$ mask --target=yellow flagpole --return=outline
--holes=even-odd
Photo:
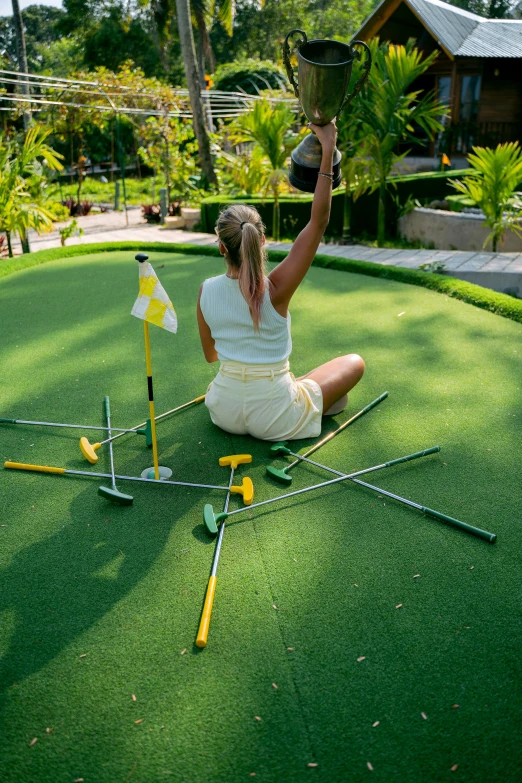
[[[156,480],[160,480],[158,458],[155,415],[153,392],[152,371],[151,364],[150,343],[148,323],[145,319],[143,322],[144,328],[145,349],[148,389],[151,430],[152,447],[153,453],[154,475]]]

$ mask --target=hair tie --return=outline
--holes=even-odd
[[[240,224],[240,228],[243,229],[243,226],[247,223],[249,222],[247,221],[245,221]]]

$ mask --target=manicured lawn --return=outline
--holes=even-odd
[[[373,474],[371,482],[499,535],[494,546],[348,483],[232,518],[225,534],[208,645],[203,651],[193,646],[215,546],[201,523],[204,502],[224,503],[220,492],[119,483],[136,498],[132,507],[113,507],[96,493],[102,480],[0,471],[0,778],[3,783],[156,783],[234,783],[251,779],[280,783],[307,781],[335,782],[519,781],[522,774],[520,739],[520,482],[522,325],[428,290],[377,278],[313,268],[292,306],[295,375],[343,352],[358,351],[368,363],[365,378],[351,396],[349,410],[324,424],[326,433],[387,389],[389,398],[315,455],[337,470],[355,470],[438,444],[440,454]],[[129,251],[57,260],[1,279],[0,414],[5,417],[101,424],[103,395],[110,394],[114,426],[136,425],[148,416],[142,324],[129,315],[137,290],[137,265]],[[201,280],[222,271],[219,259],[151,252],[151,259],[179,314],[178,336],[151,327],[156,404],[159,412],[204,393],[216,370],[201,357],[195,320],[195,302]],[[225,484],[229,476],[217,459],[229,453],[252,452],[253,464],[240,472],[253,478],[258,501],[287,491],[265,477],[269,445],[216,430],[202,405],[158,425],[160,461],[173,469],[175,479]],[[96,469],[82,459],[75,432],[1,425],[1,458],[85,470],[108,469],[108,452],[101,450]],[[136,475],[152,461],[142,439],[133,435],[114,444],[117,472]],[[329,477],[318,469],[297,468],[292,490]]]

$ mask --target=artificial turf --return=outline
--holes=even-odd
[[[353,485],[344,484],[231,518],[225,534],[208,647],[199,651],[194,644],[215,545],[202,525],[202,507],[209,500],[220,511],[224,496],[218,492],[119,484],[136,498],[132,507],[113,507],[96,493],[101,480],[0,471],[0,778],[3,783],[97,783],[169,781],[199,783],[322,781],[519,781],[522,775],[520,659],[520,494],[519,469],[522,326],[444,295],[391,281],[313,267],[292,302],[295,375],[344,352],[359,352],[367,362],[366,376],[350,396],[349,410],[324,423],[325,434],[387,389],[390,397],[315,455],[339,471],[359,469],[433,445],[442,446],[440,454],[373,474],[370,482],[498,534],[494,546]],[[136,425],[147,416],[142,324],[129,315],[137,290],[137,269],[131,253],[116,252],[54,261],[1,279],[0,414],[5,417],[101,424],[103,395],[110,395],[114,426]],[[158,413],[203,393],[216,371],[201,357],[194,312],[200,281],[222,271],[218,259],[206,256],[151,253],[151,259],[179,314],[178,336],[151,328],[154,384]],[[221,455],[250,451],[254,462],[240,471],[254,479],[257,501],[288,491],[264,477],[269,445],[218,431],[201,405],[158,425],[160,457],[179,480],[227,483],[228,471],[217,465]],[[77,448],[78,433],[2,424],[0,456],[5,459],[91,470]],[[136,475],[152,461],[142,439],[133,435],[114,444],[117,471]],[[293,490],[327,478],[321,470],[301,466],[294,472]],[[107,452],[101,451],[97,469],[108,469]]]

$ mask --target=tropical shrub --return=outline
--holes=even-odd
[[[385,240],[386,209],[386,192],[392,169],[407,153],[397,154],[397,144],[402,141],[418,141],[418,129],[429,137],[436,131],[442,129],[441,118],[447,114],[447,107],[437,100],[433,92],[424,93],[420,90],[411,90],[411,86],[433,63],[438,55],[436,51],[424,58],[421,52],[414,47],[411,41],[405,46],[393,45],[387,43],[379,44],[378,39],[370,42],[373,62],[369,77],[359,96],[355,99],[348,110],[357,113],[357,121],[363,125],[364,144],[362,148],[362,156],[369,158],[375,172],[375,186],[379,191],[378,236],[379,245]]]
[[[453,187],[480,208],[486,217],[484,222],[491,230],[485,241],[484,246],[491,240],[493,252],[497,251],[498,244],[508,230],[522,236],[522,225],[520,221],[522,214],[522,192],[516,190],[522,181],[522,151],[517,141],[497,145],[496,149],[473,147],[467,159],[471,167],[465,178],[452,183]]]
[[[27,233],[29,229],[45,230],[52,226],[53,215],[42,203],[47,170],[62,170],[61,156],[45,143],[51,131],[36,125],[29,129],[21,146],[0,136],[0,231],[5,232],[10,256],[12,257],[11,236],[14,232],[19,234],[24,253],[29,251]]]
[[[63,206],[67,208],[69,212],[69,216],[73,217],[80,216],[85,216],[89,214],[94,204],[93,202],[85,199],[77,202],[74,198],[70,197],[62,202]]]
[[[84,235],[84,230],[80,227],[79,227],[76,218],[67,225],[63,227],[59,230],[61,246],[65,246],[67,240],[75,234],[82,236]]]
[[[292,130],[295,120],[294,113],[288,104],[282,102],[273,104],[267,99],[262,99],[254,104],[252,111],[242,115],[229,127],[230,138],[233,143],[251,142],[253,146],[252,155],[259,155],[258,160],[263,160],[266,166],[261,179],[261,190],[265,195],[270,191],[274,199],[273,216],[273,237],[279,239],[279,200],[282,188],[286,186],[287,171],[286,162],[289,155],[298,142],[301,134]]]

